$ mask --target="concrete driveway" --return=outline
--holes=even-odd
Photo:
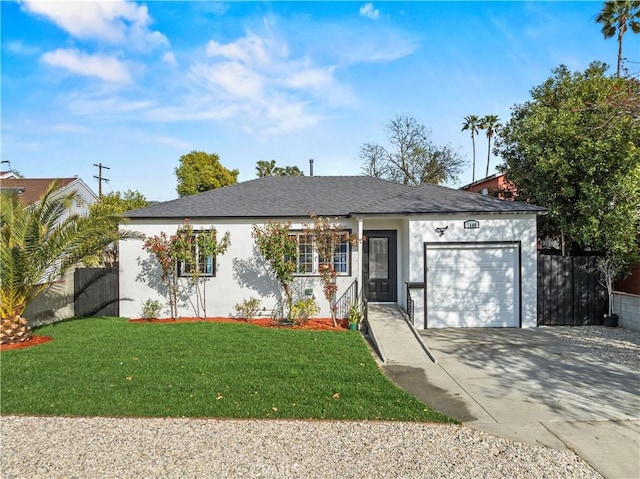
[[[460,420],[466,425],[500,436],[537,445],[544,445],[563,450],[573,450],[607,478],[640,478],[640,373],[629,367],[608,362],[595,355],[587,348],[571,345],[543,329],[466,328],[462,329],[437,329],[420,331],[420,337],[437,361],[406,363],[390,361],[382,367],[393,380],[434,408]]]

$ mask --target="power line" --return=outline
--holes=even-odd
[[[92,165],[98,167],[98,175],[94,175],[94,178],[98,179],[99,186],[98,189],[98,196],[102,198],[102,182],[108,182],[109,180],[108,178],[104,178],[102,174],[102,170],[104,169],[109,170],[110,168],[100,163]]]

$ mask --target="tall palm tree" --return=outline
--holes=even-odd
[[[489,171],[491,151],[491,140],[497,131],[500,126],[499,119],[497,115],[485,115],[480,122],[480,128],[486,131],[486,135],[488,140],[488,150],[486,172],[485,177],[489,177]]]
[[[620,77],[621,73],[623,60],[622,51],[624,34],[630,29],[634,33],[640,33],[640,0],[610,0],[604,2],[603,6],[600,12],[596,17],[596,22],[602,25],[601,31],[605,39],[610,38],[617,34],[618,50],[617,77]]]
[[[119,239],[140,238],[140,233],[119,231],[105,226],[118,222],[118,216],[111,215],[98,219],[73,212],[72,207],[83,199],[75,192],[64,194],[56,194],[56,183],[52,182],[35,205],[23,206],[16,193],[0,193],[0,297],[0,345],[29,340],[31,333],[28,323],[22,316],[29,302],[44,291],[62,274],[76,264],[99,256],[106,246]]]
[[[479,130],[480,118],[476,115],[469,115],[464,118],[463,126],[461,131],[469,130],[471,135],[473,151],[472,172],[472,182],[476,181],[475,180],[475,167],[476,159],[475,140],[475,136]]]

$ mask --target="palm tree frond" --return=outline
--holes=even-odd
[[[640,33],[640,1],[636,0],[609,0],[604,2],[602,9],[595,18],[596,23],[601,24],[601,31],[605,39],[614,37],[617,32],[618,52],[617,76],[620,77],[622,68],[623,58],[622,52],[623,38],[628,29],[631,29],[633,33]]]
[[[38,202],[29,206],[22,205],[15,193],[0,193],[0,260],[2,264],[0,271],[0,313],[5,317],[11,318],[22,314],[27,304],[73,265],[100,254],[109,244],[122,239],[141,238],[141,233],[117,229],[119,215],[106,215],[96,218],[74,212],[74,207],[81,199],[76,192],[64,193],[56,192],[56,186],[53,182],[45,191]]]

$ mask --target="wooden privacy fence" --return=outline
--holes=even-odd
[[[596,325],[602,324],[602,315],[608,311],[607,291],[599,282],[599,275],[596,264],[597,256],[566,256],[550,255],[538,253],[537,304],[537,319],[538,325],[554,326],[558,325],[569,326]]]
[[[100,316],[119,316],[119,270],[116,266],[115,268],[76,268],[74,276],[74,315],[77,317]]]

